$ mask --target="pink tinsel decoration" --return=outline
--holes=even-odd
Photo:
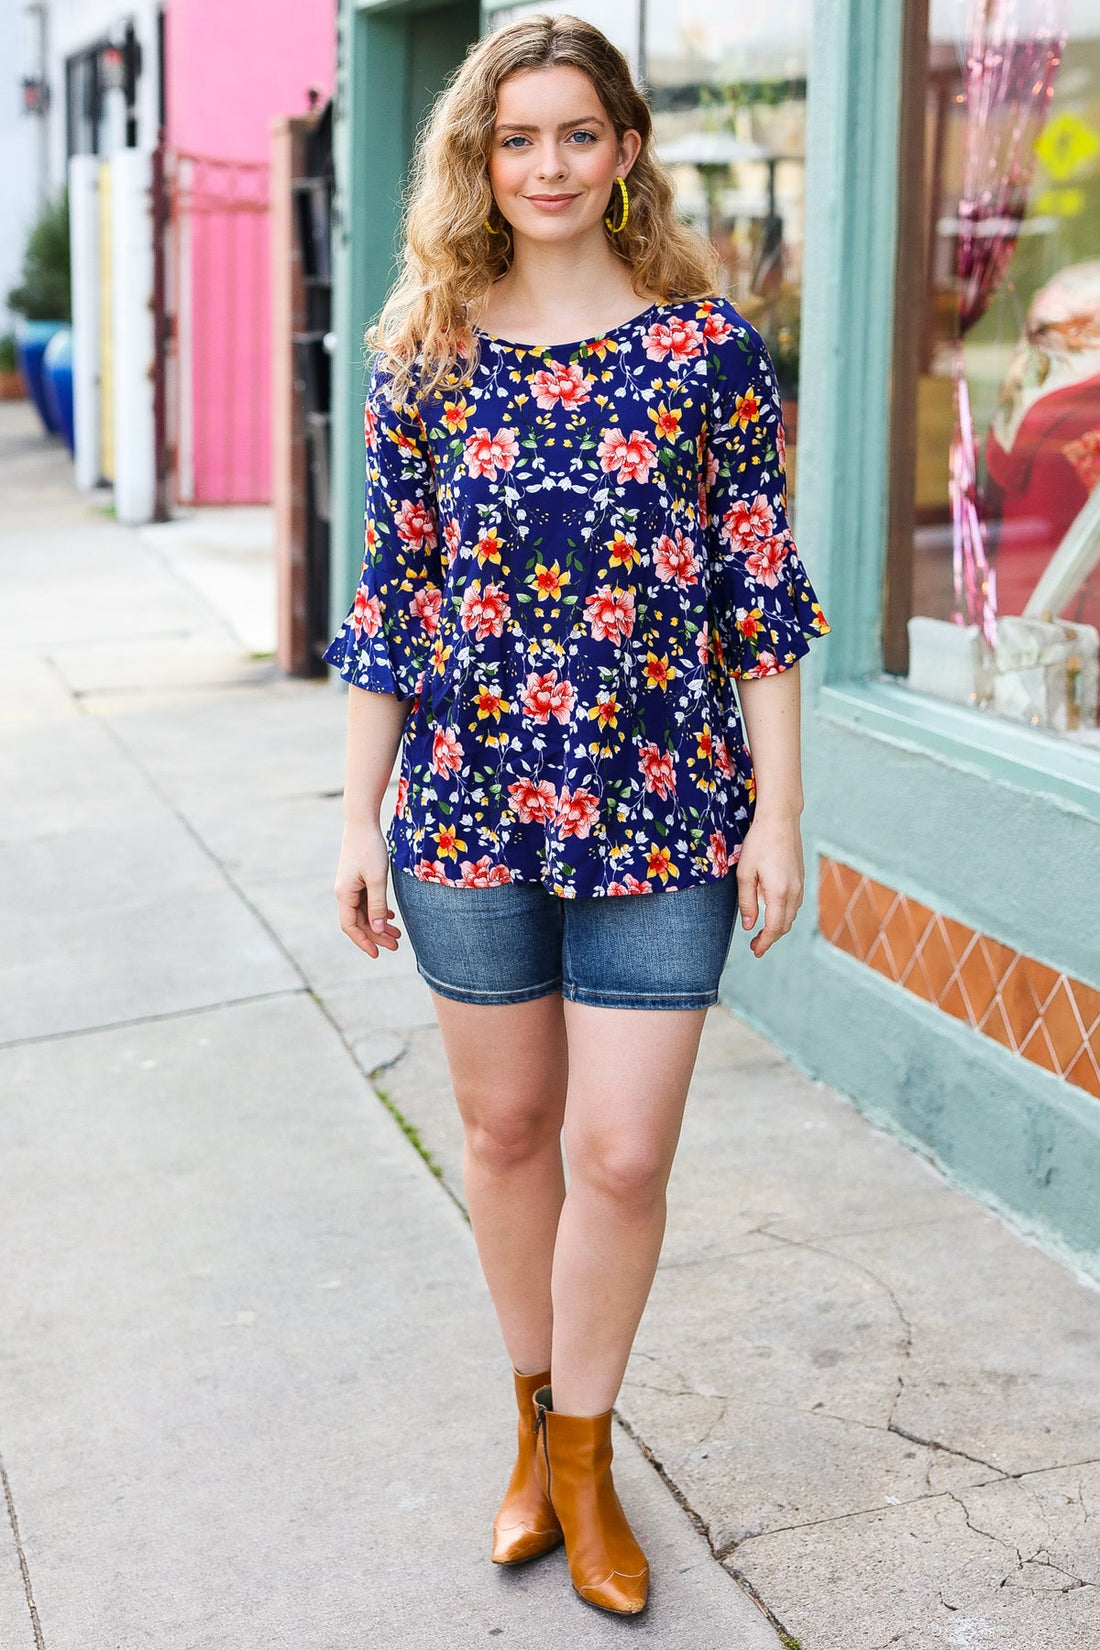
[[[991,649],[996,639],[996,586],[987,556],[986,529],[977,477],[977,443],[972,420],[962,340],[987,310],[1004,277],[1026,209],[1034,161],[1034,145],[1046,119],[1065,39],[1065,6],[1058,0],[1039,0],[1034,29],[1020,36],[1020,0],[968,0],[965,74],[964,170],[957,251],[959,337],[955,352],[955,431],[950,454],[950,487],[957,622],[979,624]]]

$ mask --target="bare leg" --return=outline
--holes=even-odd
[[[465,1130],[464,1186],[478,1253],[513,1367],[524,1373],[540,1373],[550,1366],[552,1330],[551,1276],[555,1239],[565,1188],[560,1138],[566,1097],[568,1058],[561,996],[556,994],[512,1006],[474,1006],[433,995],[452,1082]]]
[[[706,1010],[609,1010],[566,1001],[563,1005],[568,1036],[569,1080],[564,1134],[571,1180],[559,1222],[552,1268],[554,1409],[567,1415],[596,1416],[611,1408],[618,1394],[633,1341],[652,1284],[665,1228],[665,1195]]]

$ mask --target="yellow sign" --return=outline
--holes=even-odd
[[[1067,181],[1100,152],[1100,133],[1075,114],[1066,112],[1058,115],[1048,123],[1035,142],[1035,152],[1054,182],[1059,183]]]

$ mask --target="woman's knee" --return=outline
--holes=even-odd
[[[507,1173],[536,1157],[559,1136],[561,1127],[561,1110],[556,1104],[536,1101],[526,1103],[504,1102],[495,1104],[482,1098],[479,1102],[462,1107],[465,1138],[468,1151],[477,1163],[491,1174]]]
[[[626,1211],[644,1214],[662,1201],[672,1164],[656,1143],[643,1139],[591,1133],[571,1137],[567,1129],[566,1149],[572,1182],[616,1203]]]

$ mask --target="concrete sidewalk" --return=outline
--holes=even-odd
[[[407,949],[371,965],[336,930],[330,890],[341,812],[343,696],[326,684],[289,683],[246,649],[270,618],[227,618],[225,593],[255,585],[256,544],[220,547],[216,602],[182,532],[166,543],[124,529],[73,491],[65,454],[38,436],[24,407],[0,405],[0,760],[5,919],[0,937],[0,1239],[0,1443],[8,1517],[0,1519],[0,1650],[341,1650],[464,1650],[493,1638],[525,1650],[640,1643],[653,1650],[880,1650],[1093,1650],[1100,1641],[1100,1295],[935,1174],[720,1009],[710,1015],[672,1187],[668,1241],[620,1402],[616,1479],[655,1572],[651,1611],[632,1623],[597,1615],[572,1595],[561,1553],[513,1575],[486,1562],[488,1526],[511,1461],[510,1379],[461,1205],[458,1128],[429,1004]]]

